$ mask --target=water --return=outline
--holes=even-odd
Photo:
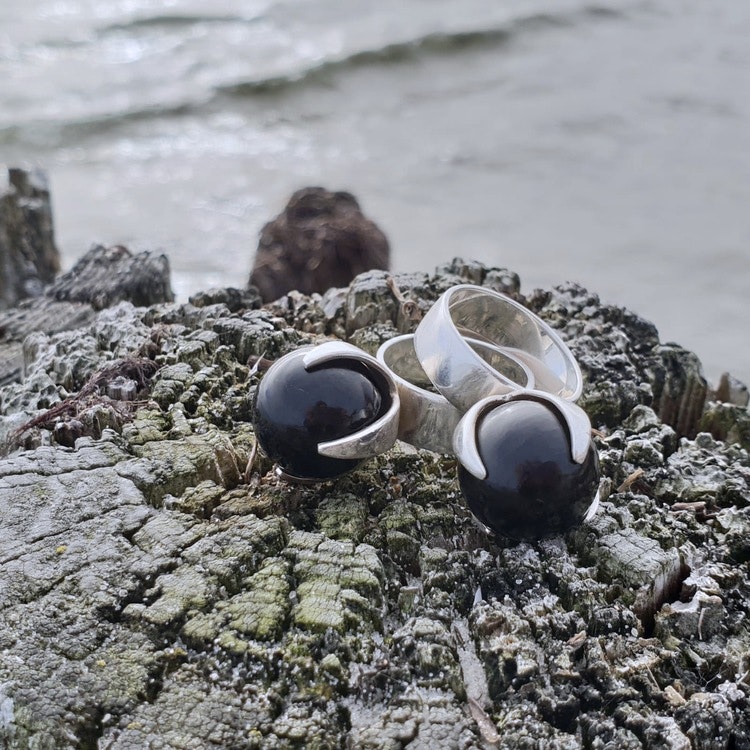
[[[520,273],[525,291],[572,279],[655,322],[663,336],[698,352],[711,380],[727,369],[749,383],[750,190],[750,4],[744,0],[640,0],[397,0],[212,0],[4,0],[0,6],[0,162],[39,164],[51,175],[58,241],[66,268],[95,241],[161,249],[170,256],[178,298],[210,285],[245,284],[262,224],[278,212],[294,189],[312,183],[352,191],[391,239],[394,270],[427,270],[456,255],[509,267]]]

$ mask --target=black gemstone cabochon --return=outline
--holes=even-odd
[[[289,475],[302,478],[317,479],[333,478],[356,467],[362,461],[353,459],[340,459],[321,456],[317,450],[318,443],[335,440],[359,431],[379,418],[390,405],[387,386],[377,382],[376,374],[357,360],[339,358],[306,371],[303,364],[304,349],[286,355],[271,366],[258,387],[254,407],[254,425],[257,439],[263,451]]]
[[[459,482],[471,510],[478,519],[499,534],[517,539],[532,539],[563,531],[581,522],[595,497],[599,482],[599,459],[592,443],[583,465],[572,460],[568,430],[560,415],[552,408],[541,402],[530,400],[522,400],[505,403],[482,416],[477,427],[477,446],[488,475],[481,481],[459,466]]]

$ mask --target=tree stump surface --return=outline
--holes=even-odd
[[[44,288],[41,296],[21,301],[16,307],[0,312],[0,385],[19,380],[24,374],[25,360],[23,342],[32,335],[50,335],[63,331],[77,329],[93,321],[98,311],[124,301],[143,306],[175,300],[171,288],[169,264],[167,256],[146,251],[134,254],[122,246],[106,247],[95,244],[75,265],[70,271],[58,277]]]
[[[23,379],[1,387],[0,432],[7,450],[0,463],[0,748],[409,748],[750,748],[750,466],[741,413],[721,421],[722,405],[708,403],[698,361],[686,351],[660,343],[654,326],[573,284],[521,297],[516,276],[506,270],[455,261],[433,274],[364,273],[345,289],[308,297],[292,293],[269,308],[232,291],[140,307],[124,300],[86,316],[72,329],[32,333],[23,340]],[[255,448],[250,405],[261,374],[253,363],[335,335],[373,351],[384,338],[415,327],[420,314],[450,285],[468,281],[510,291],[560,331],[580,363],[587,383],[580,403],[591,416],[602,464],[601,507],[592,521],[565,535],[522,544],[489,535],[474,522],[458,489],[453,458],[398,446],[337,481],[314,486],[285,485]],[[715,435],[701,429],[707,414]]]

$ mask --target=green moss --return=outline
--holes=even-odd
[[[216,583],[206,578],[202,571],[189,567],[182,566],[177,573],[160,576],[159,583],[162,593],[158,600],[144,612],[144,619],[154,625],[165,626],[183,618],[190,609],[204,609],[216,595]]]
[[[352,494],[347,493],[325,497],[319,504],[316,510],[316,519],[321,530],[331,539],[340,540],[362,541],[367,529],[367,504],[364,499]]]
[[[211,480],[205,480],[194,487],[190,487],[179,497],[170,502],[167,507],[202,518],[209,518],[212,512],[220,503],[225,493],[225,489]]]
[[[161,410],[151,409],[143,409],[138,411],[132,421],[123,425],[122,436],[130,446],[140,446],[151,441],[164,440],[171,426],[167,417]]]
[[[328,628],[342,633],[345,628],[345,614],[343,602],[339,600],[340,587],[322,582],[317,582],[302,586],[298,589],[299,601],[292,612],[294,622],[298,627],[315,632],[325,632]]]
[[[243,592],[235,596],[229,601],[225,610],[230,627],[247,638],[270,641],[280,636],[290,609],[289,597],[290,591],[290,567],[288,562],[279,558],[267,558],[258,572],[243,581]]]
[[[202,645],[212,643],[218,637],[224,618],[220,611],[216,611],[209,613],[199,613],[192,616],[184,625],[182,631],[183,635],[189,642]]]
[[[385,535],[385,541],[389,556],[397,565],[413,575],[419,575],[419,559],[420,545],[419,541],[412,536],[403,532],[394,530],[388,530]]]
[[[164,410],[168,409],[169,405],[175,403],[185,390],[193,375],[193,369],[189,364],[182,362],[177,364],[167,365],[160,369],[153,385],[150,396]]]
[[[181,343],[174,352],[173,356],[175,363],[183,363],[189,365],[192,371],[197,372],[211,361],[212,357],[212,353],[218,343],[218,335],[213,332],[207,331],[200,331],[200,337],[194,337]]]
[[[100,697],[104,704],[119,712],[123,712],[134,709],[147,693],[151,676],[166,661],[178,661],[183,657],[173,652],[160,654],[155,651],[152,643],[143,634],[134,634],[129,637],[127,642],[106,641],[85,660],[94,677],[100,684]]]
[[[417,518],[418,508],[405,500],[399,499],[390,503],[379,516],[378,522],[381,527],[388,531],[400,531],[408,533],[414,530],[417,524]]]
[[[165,495],[180,496],[187,489],[208,480],[227,489],[236,486],[244,473],[247,462],[247,455],[242,448],[236,448],[229,436],[211,428],[206,434],[187,436],[180,440],[154,440],[132,447],[138,460],[124,461],[116,467],[119,474],[131,478],[153,505],[160,505]]]

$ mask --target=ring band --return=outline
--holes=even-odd
[[[569,349],[556,332],[533,313],[508,297],[492,290],[471,285],[458,285],[447,290],[424,316],[414,335],[414,347],[425,373],[441,394],[462,412],[466,412],[479,400],[491,395],[503,395],[519,389],[543,390],[568,401],[575,401],[582,393],[582,377],[580,369]],[[521,371],[504,365],[499,369],[478,354],[468,339],[482,341],[502,349],[508,356],[507,362],[525,366]],[[525,370],[533,372],[532,386],[525,380]]]
[[[389,370],[397,386],[400,400],[399,439],[417,447],[448,454],[452,450],[454,430],[463,414],[441,394],[436,393],[417,356],[414,346],[414,334],[405,334],[388,340],[381,345],[376,355],[377,359]],[[534,374],[521,359],[486,342],[471,339],[467,339],[468,344],[478,357],[496,369],[508,371],[528,388],[534,388]],[[519,387],[513,382],[512,391]]]
[[[398,390],[400,402],[400,412],[398,434],[399,439],[418,447],[441,453],[451,452],[453,432],[462,414],[445,397],[428,389],[431,385],[416,355],[413,344],[413,333],[392,338],[381,345],[376,354],[377,359],[389,370]]]

